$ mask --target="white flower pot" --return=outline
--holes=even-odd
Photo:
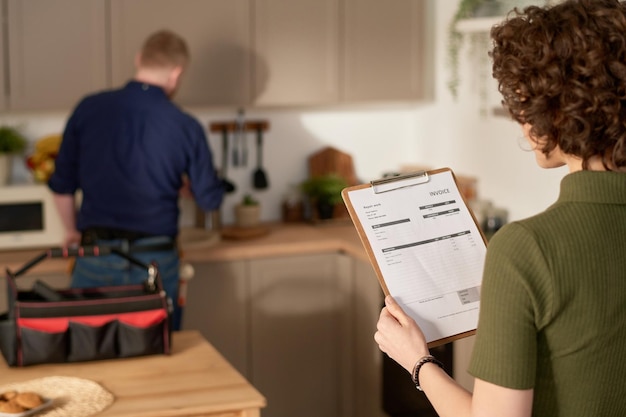
[[[250,227],[257,226],[260,222],[260,205],[237,205],[235,208],[235,220],[236,226],[241,227]]]

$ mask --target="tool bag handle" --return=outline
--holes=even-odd
[[[157,279],[158,271],[155,264],[147,264],[135,258],[115,247],[105,246],[80,246],[71,248],[53,247],[46,250],[29,261],[24,264],[21,268],[14,272],[6,268],[7,276],[14,279],[22,275],[31,268],[46,259],[53,258],[87,257],[96,256],[102,256],[111,254],[115,254],[120,256],[139,267],[146,269],[148,273],[147,288],[153,291],[157,289]]]

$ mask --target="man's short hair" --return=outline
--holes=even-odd
[[[142,47],[140,55],[140,66],[144,67],[155,68],[182,66],[186,66],[190,58],[188,48],[184,39],[172,31],[166,30],[161,30],[154,33],[147,38]]]

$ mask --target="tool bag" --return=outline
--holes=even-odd
[[[8,312],[0,317],[0,349],[9,366],[24,366],[47,363],[74,362],[170,353],[172,301],[165,295],[156,263],[146,264],[115,248],[93,246],[73,249],[50,248],[15,272],[7,270]],[[16,279],[36,264],[48,258],[107,255],[112,253],[124,257],[130,262],[146,270],[147,278],[143,284],[55,290],[40,281],[35,282],[31,290],[20,290],[16,285]]]

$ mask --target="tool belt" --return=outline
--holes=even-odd
[[[81,246],[104,246],[118,250],[127,253],[134,253],[160,251],[167,251],[177,248],[174,239],[168,242],[163,242],[151,244],[145,243],[136,244],[135,242],[144,238],[161,237],[140,232],[109,228],[99,227],[86,228],[82,233],[81,242]],[[103,244],[101,241],[110,241],[117,240],[123,241],[118,245]]]

